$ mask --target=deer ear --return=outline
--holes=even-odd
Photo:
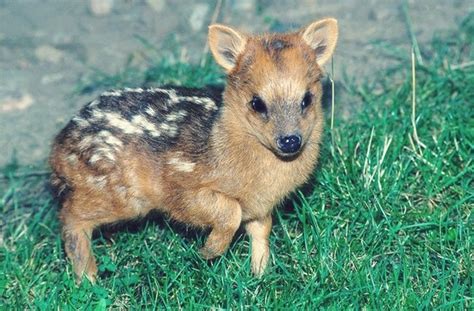
[[[236,65],[238,57],[244,50],[248,38],[243,34],[229,27],[223,25],[215,24],[210,26],[209,27],[208,40],[210,49],[216,62],[228,72],[232,71]]]
[[[317,59],[318,64],[321,66],[325,64],[331,57],[334,51],[337,42],[338,36],[338,27],[337,20],[332,18],[328,18],[318,21],[314,22],[306,27],[301,32],[302,39],[315,51]]]

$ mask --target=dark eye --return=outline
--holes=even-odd
[[[261,98],[257,96],[254,96],[251,102],[252,109],[256,112],[260,113],[261,114],[266,114],[267,112],[267,108],[265,104]]]
[[[306,92],[303,99],[301,103],[301,107],[303,111],[304,110],[311,105],[312,101],[312,94],[310,92]]]

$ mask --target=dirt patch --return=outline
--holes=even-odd
[[[167,50],[171,34],[192,63],[200,60],[205,43],[207,27],[215,10],[216,1],[199,1],[195,2],[162,0],[133,1],[129,0],[106,1],[111,7],[95,7],[88,1],[29,0],[21,1],[0,0],[0,103],[8,103],[0,108],[0,143],[3,147],[0,156],[0,167],[9,162],[15,153],[21,164],[43,164],[49,150],[52,137],[81,106],[96,95],[70,97],[72,91],[81,77],[96,68],[113,73],[123,67],[128,57],[144,48],[135,36],[142,36],[160,49]],[[284,31],[322,17],[333,16],[339,20],[340,30],[340,40],[335,59],[335,78],[341,80],[343,71],[358,81],[374,79],[379,72],[393,63],[377,46],[384,42],[409,56],[411,42],[402,8],[404,1],[373,0],[367,1],[308,1],[231,0],[223,2],[219,16],[219,22],[231,24],[247,31]],[[408,2],[408,13],[413,25],[413,31],[421,47],[429,43],[434,35],[440,35],[456,28],[461,19],[474,9],[472,1],[466,0],[440,1],[418,0]],[[349,97],[341,105],[354,105]]]

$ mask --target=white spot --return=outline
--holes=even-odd
[[[166,121],[175,121],[180,120],[186,116],[187,114],[188,113],[184,110],[181,110],[170,114],[166,116]]]
[[[101,160],[102,159],[100,155],[98,154],[94,154],[94,156],[93,154],[89,160],[89,163],[94,164],[96,162]]]
[[[166,131],[167,131],[171,128],[169,124],[165,123],[162,123],[160,126],[160,128]]]
[[[168,103],[172,104],[174,103],[178,103],[180,100],[180,96],[179,98],[175,90],[171,89],[164,89],[158,88],[154,88],[150,90],[154,92],[156,92],[163,93],[169,96],[169,98]]]
[[[95,100],[88,104],[90,105],[87,106],[91,107],[94,107],[98,105],[100,101],[96,99],[97,100]]]
[[[127,188],[123,186],[117,186],[113,189],[117,192],[117,194],[124,196],[127,194]]]
[[[142,93],[144,90],[141,88],[125,88],[124,90],[127,92]]]
[[[174,124],[162,123],[160,126],[161,129],[167,132],[167,134],[171,136],[175,136],[177,134],[178,130],[178,129]]]
[[[186,101],[187,101],[201,105],[202,105],[208,110],[215,110],[218,108],[217,107],[214,101],[209,98],[205,97],[190,96],[188,97],[180,97],[181,100]]]
[[[89,159],[89,163],[93,164],[101,160],[107,160],[110,162],[114,162],[115,160],[115,150],[110,147],[111,146],[105,145],[99,145],[101,146],[97,146],[93,149],[94,153]]]
[[[161,134],[156,125],[146,119],[146,117],[142,115],[137,115],[133,117],[131,122],[130,122],[117,113],[111,112],[105,112],[98,110],[93,110],[92,113],[94,121],[99,121],[104,118],[110,125],[122,131],[126,134],[142,134],[145,130],[149,131],[150,135],[157,137]],[[113,141],[116,141],[111,134],[108,138]]]
[[[96,109],[92,111],[92,118],[95,122],[96,121],[105,117],[104,112],[98,109]]]
[[[129,206],[133,208],[133,209],[138,211],[142,210],[146,203],[143,199],[135,197],[131,197],[128,201]]]
[[[184,110],[180,110],[177,112],[178,116],[183,117],[187,116],[188,114],[188,112]]]
[[[121,147],[123,146],[123,142],[113,135],[109,131],[103,130],[97,135],[103,139],[105,143],[112,146]]]
[[[71,120],[76,123],[78,126],[82,127],[86,127],[90,126],[90,122],[89,121],[82,118],[78,116],[75,117]]]
[[[99,116],[105,118],[108,123],[112,126],[117,128],[124,132],[126,134],[142,134],[143,130],[125,119],[118,114],[116,113],[109,112],[105,113],[94,110],[93,112],[94,116]]]
[[[71,154],[67,156],[66,159],[67,162],[72,165],[76,164],[78,161],[78,156],[75,154]]]
[[[193,171],[196,164],[179,158],[177,157],[173,157],[168,160],[168,164],[172,165],[176,170],[183,172],[191,172]]]
[[[90,184],[98,188],[103,188],[106,186],[107,182],[106,176],[98,176],[100,177],[90,176],[91,175],[87,176],[86,181]]]
[[[156,116],[156,112],[152,107],[148,107],[145,111],[148,115],[152,116]]]
[[[168,121],[176,121],[178,119],[178,115],[174,113],[172,113],[168,115],[167,114],[166,119]]]
[[[189,102],[197,104],[202,105],[208,110],[216,110],[217,108],[215,102],[211,99],[207,97],[191,96],[179,96],[176,91],[177,90],[169,89],[154,88],[149,91],[163,93],[169,96],[168,104],[174,104],[183,101],[189,101]]]
[[[100,147],[95,150],[97,153],[108,159],[112,162],[116,161],[115,160],[115,156],[114,153],[112,149],[108,147]],[[91,158],[92,160],[92,157]]]
[[[69,135],[76,140],[79,139],[80,139],[81,133],[80,135],[80,131],[74,131],[74,130],[70,132]]]
[[[154,124],[147,120],[144,116],[141,115],[137,115],[132,118],[132,122],[133,124],[146,130],[149,131],[150,135],[156,137],[160,136],[160,133]]]
[[[118,90],[110,90],[112,91],[107,91],[101,94],[103,96],[121,96],[122,94],[122,92]]]
[[[124,144],[114,136],[108,131],[101,131],[97,136],[87,135],[89,136],[84,136],[78,144],[79,150],[83,151],[87,149],[91,149],[94,153],[90,158],[88,162],[92,164],[100,160],[107,159],[114,163],[115,159],[115,155],[114,152]]]
[[[94,141],[94,137],[90,136],[86,136],[81,139],[81,140],[78,144],[78,146],[80,150],[84,150],[90,147]]]
[[[177,135],[178,133],[178,128],[173,126],[173,128],[172,126],[168,132],[168,136],[169,135],[173,137]]]

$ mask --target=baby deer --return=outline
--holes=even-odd
[[[323,126],[321,68],[332,56],[338,36],[337,20],[329,18],[315,22],[300,30],[292,33],[251,36],[224,25],[210,25],[208,37],[210,48],[216,61],[227,73],[227,83],[223,91],[215,88],[193,89],[177,87],[114,90],[106,92],[83,108],[56,137],[50,158],[52,170],[52,184],[61,203],[60,218],[66,254],[72,262],[74,272],[79,283],[84,274],[91,281],[95,280],[97,269],[90,242],[93,230],[102,225],[143,216],[155,209],[182,223],[212,230],[200,253],[205,258],[210,259],[225,253],[237,229],[243,224],[251,239],[251,267],[254,275],[262,275],[269,258],[269,235],[271,231],[273,207],[308,179],[317,161]]]

